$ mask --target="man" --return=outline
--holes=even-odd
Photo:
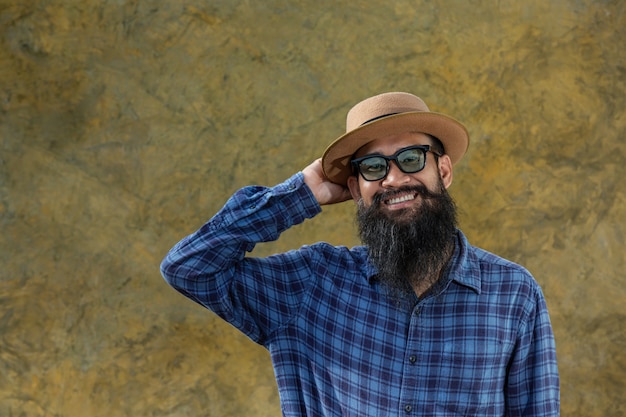
[[[537,283],[524,268],[470,245],[456,225],[455,206],[446,190],[452,183],[453,166],[465,153],[470,139],[463,125],[448,116],[431,112],[423,101],[413,94],[392,92],[371,97],[355,105],[347,115],[347,132],[329,146],[321,158],[276,187],[246,187],[236,192],[217,215],[171,250],[160,267],[165,278],[179,292],[206,307],[270,351],[285,416],[559,416],[559,382],[553,336],[544,297]],[[336,247],[322,242],[262,259],[244,256],[256,243],[275,240],[286,229],[318,214],[321,205],[343,202],[351,198],[356,201],[359,232],[364,245],[352,248]]]

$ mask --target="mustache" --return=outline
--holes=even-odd
[[[438,198],[442,194],[429,190],[425,185],[417,184],[416,185],[406,186],[401,187],[391,190],[380,192],[374,195],[372,200],[374,205],[378,206],[383,203],[383,201],[390,199],[400,194],[407,193],[413,193],[418,195],[425,199],[434,199]]]

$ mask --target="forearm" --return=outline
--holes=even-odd
[[[193,300],[204,305],[210,301],[211,292],[228,280],[239,263],[243,261],[246,252],[251,251],[257,243],[276,240],[283,231],[319,213],[320,208],[308,187],[304,186],[302,174],[298,173],[282,183],[270,188],[264,187],[245,187],[234,194],[220,211],[197,231],[183,239],[172,248],[162,262],[161,267],[162,275],[171,286]]]

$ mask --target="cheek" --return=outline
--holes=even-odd
[[[359,184],[360,184],[359,189],[359,194],[366,206],[370,206],[372,204],[374,195],[378,189],[377,182],[370,182],[360,181]]]

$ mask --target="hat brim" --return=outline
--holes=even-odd
[[[347,185],[347,180],[352,174],[350,160],[357,150],[370,142],[383,137],[409,132],[417,132],[429,134],[440,140],[445,148],[445,152],[450,158],[453,165],[457,163],[465,153],[469,144],[469,135],[466,128],[458,121],[446,115],[438,113],[417,111],[397,114],[388,116],[363,125],[343,135],[328,146],[322,157],[322,165],[324,173],[331,182],[343,185]]]

